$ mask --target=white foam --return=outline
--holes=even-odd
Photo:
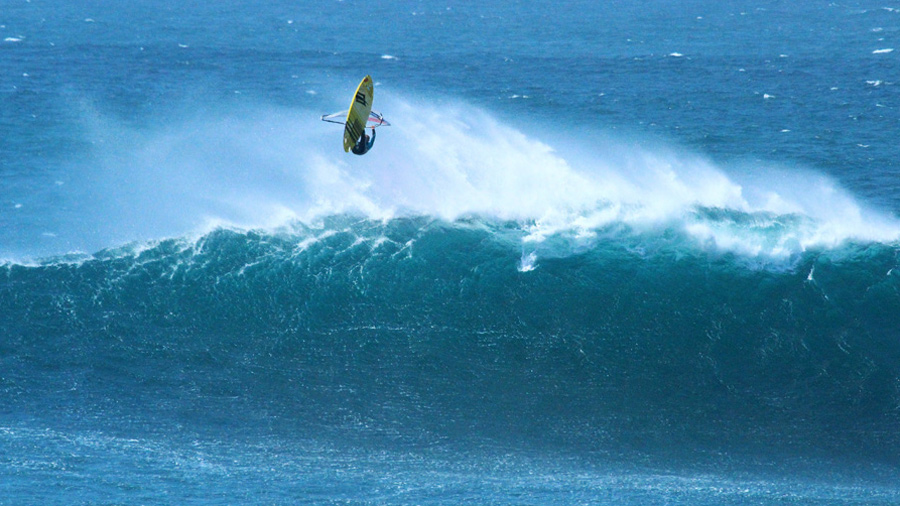
[[[99,199],[97,212],[85,214],[83,226],[90,231],[100,227],[130,233],[125,240],[177,235],[209,227],[275,228],[299,221],[311,225],[330,215],[352,213],[381,221],[402,215],[428,215],[451,221],[474,215],[521,223],[524,243],[536,247],[559,233],[579,243],[592,243],[604,227],[621,225],[636,231],[675,227],[709,246],[750,255],[785,256],[817,245],[829,247],[849,239],[893,241],[900,237],[900,226],[892,219],[867,210],[829,179],[815,172],[752,167],[734,174],[757,174],[757,179],[738,178],[699,155],[669,147],[610,140],[597,132],[584,144],[584,133],[567,135],[557,124],[548,142],[540,132],[526,133],[480,109],[463,104],[399,98],[393,90],[379,96],[379,107],[393,126],[378,129],[376,147],[363,158],[343,153],[340,126],[319,121],[320,111],[260,111],[199,119],[154,132],[129,133],[123,125],[98,126],[98,137],[108,138],[102,149],[118,143],[99,165],[104,169],[90,181],[90,194],[107,195],[108,204]],[[701,209],[716,209],[746,217],[748,224],[704,214]],[[523,254],[520,270],[532,269],[536,263]],[[121,211],[121,200],[128,197],[128,212]],[[66,187],[88,183],[70,180]]]
[[[536,252],[531,252],[528,254],[523,254],[518,267],[518,272],[528,272],[533,271],[536,267],[537,256]]]
[[[21,42],[23,39],[23,37],[7,37],[3,40],[6,42]]]
[[[895,50],[892,48],[886,48],[884,49],[878,49],[873,51],[872,53],[875,54],[885,54],[893,52]]]

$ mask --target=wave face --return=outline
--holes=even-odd
[[[291,437],[406,445],[500,441],[527,448],[554,447],[578,452],[683,454],[730,451],[753,455],[824,456],[897,462],[900,391],[900,275],[896,246],[865,242],[802,252],[787,269],[761,266],[736,253],[705,248],[681,227],[642,232],[617,224],[597,228],[588,248],[563,232],[530,242],[534,230],[520,222],[472,217],[452,221],[420,216],[379,220],[337,214],[310,226],[299,223],[270,232],[218,228],[197,239],[174,239],[107,250],[91,256],[0,266],[0,324],[5,419],[40,419],[46,425],[105,427],[114,432],[138,426],[152,433],[189,429],[246,434],[277,432]],[[728,215],[716,219],[734,224],[740,216]]]
[[[900,222],[867,207],[826,176],[802,169],[755,164],[723,166],[677,147],[536,125],[526,133],[465,102],[419,100],[395,92],[382,94],[393,123],[366,157],[341,156],[338,131],[312,113],[270,108],[204,114],[160,127],[129,128],[87,111],[83,127],[91,155],[73,163],[80,177],[58,182],[60,206],[23,205],[1,234],[7,260],[0,268],[0,351],[6,423],[33,427],[168,439],[187,431],[219,439],[254,435],[365,446],[433,447],[553,449],[631,461],[640,455],[672,456],[674,468],[694,457],[720,462],[722,452],[761,459],[836,458],[896,465],[900,436],[895,435],[900,399],[900,283],[897,269]]]

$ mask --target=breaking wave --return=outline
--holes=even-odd
[[[719,452],[873,458],[894,464],[900,442],[896,430],[900,400],[900,281],[896,220],[866,209],[826,177],[809,172],[754,168],[726,170],[678,150],[599,139],[587,152],[563,139],[553,147],[464,104],[428,109],[412,101],[385,101],[393,126],[380,132],[375,149],[364,157],[345,157],[330,126],[274,112],[196,121],[164,132],[117,130],[117,141],[108,140],[78,191],[94,192],[66,241],[92,240],[103,245],[91,251],[0,265],[0,360],[7,421],[37,416],[49,424],[104,426],[114,433],[136,423],[153,433],[226,428],[237,433],[279,433],[301,438],[428,446],[492,440],[523,447],[549,446],[603,454]]]
[[[743,256],[698,250],[685,230],[670,229],[648,240],[612,227],[587,250],[572,246],[572,237],[548,236],[542,243],[548,252],[556,244],[565,254],[531,253],[521,245],[532,232],[514,222],[412,218],[373,220],[345,215],[323,219],[317,227],[297,226],[272,232],[217,229],[195,240],[171,239],[27,266],[8,263],[0,269],[0,327],[3,331],[3,381],[10,414],[49,414],[68,423],[110,424],[114,432],[135,423],[162,431],[227,427],[245,434],[281,430],[295,437],[423,445],[491,440],[529,447],[548,445],[588,452],[738,451],[746,454],[863,455],[892,462],[900,443],[896,435],[900,342],[895,315],[900,314],[900,280],[897,249],[867,242],[802,254],[790,270],[749,268]]]
[[[784,263],[811,249],[837,247],[849,241],[895,244],[900,236],[900,224],[895,218],[867,208],[828,177],[809,170],[757,165],[721,167],[702,157],[668,146],[593,134],[540,131],[523,132],[472,106],[450,102],[435,105],[411,99],[380,99],[394,126],[381,129],[376,148],[364,157],[352,157],[341,152],[339,128],[317,120],[317,114],[265,109],[206,115],[166,128],[133,129],[85,112],[91,144],[98,146],[91,159],[73,170],[77,175],[65,187],[76,213],[60,221],[35,244],[55,236],[56,252],[77,251],[89,252],[129,242],[201,234],[220,226],[271,229],[293,224],[314,225],[325,217],[350,214],[373,220],[427,216],[448,221],[476,217],[489,221],[514,221],[529,232],[521,238],[526,249],[551,237],[568,236],[581,249],[597,242],[610,228],[625,228],[644,234],[674,230],[692,239],[698,247]],[[26,244],[16,257],[30,253]]]

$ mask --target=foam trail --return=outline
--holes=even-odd
[[[433,104],[382,92],[379,107],[393,125],[379,130],[375,148],[362,158],[341,151],[339,127],[319,121],[317,112],[262,109],[198,118],[159,130],[132,131],[99,119],[93,134],[106,140],[83,191],[95,196],[81,213],[87,227],[99,230],[99,246],[183,234],[225,224],[249,228],[276,228],[298,221],[309,224],[331,214],[353,213],[380,220],[403,215],[430,215],[450,221],[469,215],[522,223],[525,242],[539,243],[559,233],[589,242],[604,227],[620,224],[637,231],[676,228],[708,246],[751,255],[788,256],[812,247],[832,247],[846,240],[897,241],[900,229],[895,219],[869,211],[825,176],[811,172],[739,167],[737,174],[766,174],[774,177],[733,177],[702,157],[667,147],[640,148],[628,142],[598,139],[588,148],[555,147],[502,122],[484,111],[462,103]]]

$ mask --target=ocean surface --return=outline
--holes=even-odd
[[[900,504],[900,26],[897,0],[831,2],[719,1],[292,1],[0,0],[0,505],[260,505]],[[374,106],[389,122],[362,158],[342,152],[342,127],[320,121],[320,116],[347,108],[357,83],[368,73],[376,81]]]

